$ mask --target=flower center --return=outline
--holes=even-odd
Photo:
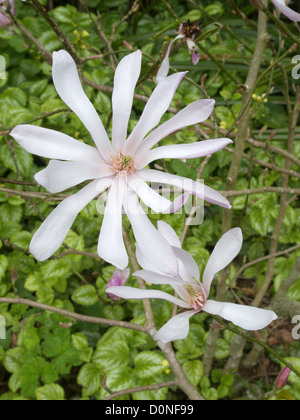
[[[195,309],[193,310],[199,311],[203,309],[205,302],[205,297],[203,292],[201,288],[199,287],[197,287],[197,291],[192,285],[188,284],[186,287],[186,289],[189,295],[189,301],[190,305]]]
[[[115,173],[117,176],[121,176],[134,173],[136,169],[135,163],[132,157],[128,155],[124,156],[122,152],[120,151],[118,155],[111,155],[111,159],[110,161],[111,167],[111,171]]]

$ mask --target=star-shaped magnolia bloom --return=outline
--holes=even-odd
[[[135,87],[140,75],[142,55],[140,51],[135,52],[122,59],[116,70],[112,100],[113,115],[112,132],[112,141],[110,141],[97,112],[83,90],[74,61],[66,51],[62,50],[53,54],[53,80],[57,91],[61,98],[77,115],[88,130],[97,147],[92,147],[59,132],[32,125],[20,125],[12,130],[11,135],[24,149],[33,154],[52,159],[47,168],[36,174],[35,180],[52,193],[58,193],[88,180],[93,180],[78,192],[64,200],[47,218],[34,235],[30,247],[30,252],[40,261],[46,260],[57,251],[62,244],[77,215],[89,202],[109,188],[109,192],[99,240],[98,252],[103,259],[122,270],[128,266],[128,258],[122,235],[122,213],[124,209],[131,223],[135,236],[155,248],[159,259],[165,259],[167,272],[176,273],[177,268],[174,260],[163,240],[136,201],[137,195],[149,208],[158,213],[166,213],[175,212],[183,206],[188,195],[193,194],[209,202],[228,208],[230,204],[221,194],[204,185],[185,178],[150,169],[144,168],[152,162],[162,158],[194,158],[209,155],[221,149],[232,141],[224,138],[183,145],[173,145],[154,148],[160,140],[183,127],[190,126],[204,121],[211,115],[215,100],[200,100],[191,104],[156,129],[151,131],[159,122],[169,107],[176,89],[186,73],[178,73],[170,76],[157,86],[146,105],[138,123],[127,139],[127,128],[132,106]],[[184,194],[173,203],[160,195],[147,184],[152,182],[167,184],[184,189]],[[131,204],[127,202],[130,196]]]
[[[288,6],[289,0],[272,0],[273,4],[287,17],[291,20],[296,22],[300,22],[300,13],[298,13],[293,10],[289,7]]]
[[[189,321],[191,317],[203,311],[210,314],[219,316],[246,330],[254,331],[262,329],[278,318],[273,311],[247,306],[230,303],[213,301],[208,299],[210,294],[211,284],[216,274],[227,266],[238,254],[242,246],[243,239],[241,229],[237,228],[231,230],[224,235],[217,244],[212,253],[201,279],[199,269],[193,258],[185,251],[181,247],[180,241],[172,228],[161,220],[158,224],[158,230],[166,240],[178,260],[179,268],[179,275],[175,277],[164,275],[162,268],[154,259],[149,257],[139,245],[137,249],[137,256],[139,263],[144,270],[134,274],[148,283],[159,285],[169,285],[173,287],[180,299],[162,291],[154,290],[143,290],[127,287],[109,287],[108,292],[125,299],[162,299],[178,305],[187,310],[174,317],[161,328],[157,334],[156,339],[164,342],[168,342],[186,338],[189,332]]]

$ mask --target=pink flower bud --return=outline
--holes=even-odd
[[[121,271],[117,269],[114,273],[109,282],[106,286],[106,290],[107,289],[114,286],[125,286],[126,283],[130,275],[130,269],[126,269],[122,271]],[[109,293],[107,294],[108,298],[109,298],[114,301],[118,301],[120,300],[119,298],[112,294]]]
[[[3,4],[0,8],[0,27],[4,27],[9,25],[12,23],[11,21],[5,14],[1,13],[1,8],[3,12],[4,11],[5,11],[9,8],[12,15],[16,15],[15,14],[14,0],[10,0],[8,1],[3,3]]]
[[[276,380],[275,384],[275,388],[278,390],[280,390],[284,388],[287,383],[288,380],[291,372],[291,369],[287,367],[280,373],[280,374]]]

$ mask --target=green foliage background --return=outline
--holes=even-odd
[[[168,363],[152,339],[139,332],[72,321],[64,316],[21,305],[11,305],[0,303],[0,313],[7,321],[7,339],[0,341],[0,400],[26,399],[49,400],[76,399],[102,399],[109,394],[102,383],[106,377],[106,388],[115,391],[167,381],[174,378]],[[45,159],[34,157],[23,150],[7,134],[0,137],[0,297],[22,297],[82,314],[143,324],[145,320],[142,302],[113,302],[106,297],[105,286],[115,269],[97,259],[82,255],[68,255],[39,263],[29,254],[28,247],[33,233],[57,204],[57,197],[39,197],[33,193],[46,191],[34,184],[33,175],[48,164]],[[181,19],[201,20],[203,27],[214,30],[214,22],[222,23],[223,29],[200,42],[201,59],[196,68],[191,65],[189,53],[184,46],[172,55],[171,64],[176,70],[190,70],[190,77],[195,83],[184,80],[175,95],[172,106],[179,109],[204,96],[200,86],[203,75],[208,74],[205,83],[207,94],[217,100],[216,113],[218,127],[230,129],[241,110],[241,90],[237,83],[244,83],[256,40],[256,31],[237,16],[226,2],[168,0],[172,13],[163,1],[140,1],[140,9],[117,27],[113,47],[120,59],[127,52],[123,40],[144,52],[142,75],[147,73],[175,33],[165,28],[176,27],[175,14]],[[7,78],[0,81],[0,132],[8,131],[16,125],[27,122],[61,131],[92,145],[91,139],[76,115],[68,111],[56,92],[51,79],[51,68],[41,53],[15,26],[0,29],[0,53],[7,61]],[[202,361],[211,320],[203,313],[192,319],[189,338],[175,343],[176,354],[189,380],[208,399],[263,399],[273,388],[273,377],[268,381],[253,372],[230,372],[224,375],[222,370],[229,355],[229,350],[234,334],[228,331],[221,332],[210,377],[204,377]],[[96,11],[101,13],[103,29],[109,38],[113,27],[128,12],[130,4],[127,0],[85,0],[90,16],[82,4],[55,1],[50,14],[74,44],[80,58],[105,53],[105,47],[91,19],[96,20]],[[232,280],[244,261],[252,261],[267,255],[279,208],[279,194],[264,193],[237,197],[234,201],[234,224],[242,228],[245,238],[243,249],[227,281]],[[282,74],[276,67],[270,77],[263,80],[256,89],[252,109],[251,134],[264,143],[274,131],[272,145],[286,149],[288,131],[286,106],[282,93]],[[249,145],[239,173],[237,189],[281,187],[281,174],[252,163],[251,157],[283,167],[286,160],[281,156]],[[208,259],[209,253],[221,235],[222,211],[215,206],[207,206],[204,224],[190,228],[184,247],[202,267]],[[79,215],[65,242],[73,250],[95,253],[102,217],[97,210],[97,202],[92,202]],[[16,0],[18,21],[50,52],[64,48],[52,29],[30,4]],[[224,191],[232,153],[225,150],[213,155],[202,174],[207,186]],[[294,199],[288,207],[279,240],[279,252],[299,243],[300,211],[298,202]],[[244,271],[242,279],[246,285],[243,289],[240,282],[235,283],[235,294],[248,305],[265,277],[267,265],[265,260]],[[84,61],[84,75],[98,84],[113,87],[113,74],[107,54],[102,60]],[[267,305],[291,270],[300,254],[299,250],[275,259],[275,273],[270,294],[264,298]],[[110,121],[111,95],[86,86],[86,91],[105,124]],[[204,159],[193,159],[186,162],[166,160],[165,165],[170,172],[195,179]],[[184,395],[175,388],[164,388],[156,392],[147,391],[125,395],[122,399],[150,400],[183,399]],[[293,363],[300,366],[300,344],[294,343],[277,342],[273,349],[281,356],[293,358]],[[192,127],[167,138],[165,144],[197,142],[202,134]],[[161,326],[171,317],[172,307],[168,302],[154,301],[153,306],[157,327]],[[163,218],[181,236],[187,215],[161,216],[151,215],[152,222]],[[292,377],[293,385],[287,387],[290,397],[300,399],[300,378]],[[256,24],[257,13],[250,3],[238,1],[245,14]],[[135,101],[130,128],[134,127],[144,107],[143,102]],[[136,92],[143,95],[151,93],[155,85],[150,76]],[[300,278],[289,291],[289,297],[300,302]],[[273,44],[279,46],[281,35],[271,22],[269,30]],[[265,51],[263,67],[267,68],[274,54],[269,45]],[[294,154],[300,160],[300,125],[297,131]],[[224,65],[226,73],[201,50],[201,46]],[[289,188],[299,188],[299,179],[290,177]],[[271,358],[270,363],[275,374],[280,369],[278,361]],[[282,63],[288,71],[292,70],[291,60],[288,56]],[[30,183],[26,185],[7,183],[5,179]],[[288,38],[284,38],[287,47],[293,44]],[[135,285],[135,278],[130,278],[128,285]],[[236,37],[224,29],[228,25]],[[167,113],[163,118],[168,120],[172,115]]]

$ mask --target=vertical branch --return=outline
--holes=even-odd
[[[246,145],[250,116],[250,112],[252,103],[251,98],[252,92],[256,85],[266,44],[268,40],[267,26],[268,18],[263,12],[259,11],[258,16],[258,23],[256,47],[253,55],[244,89],[242,104],[243,114],[240,119],[237,129],[237,133],[233,158],[229,172],[227,182],[227,191],[234,190],[238,177]],[[204,370],[207,377],[211,369],[215,349],[219,333],[217,329],[211,328],[207,349],[203,359],[204,363]],[[225,299],[226,289],[226,280],[228,276],[228,268],[221,272],[217,290],[217,300],[221,301]],[[224,210],[223,215],[223,234],[232,229],[233,210]],[[231,197],[231,202],[234,200]]]

